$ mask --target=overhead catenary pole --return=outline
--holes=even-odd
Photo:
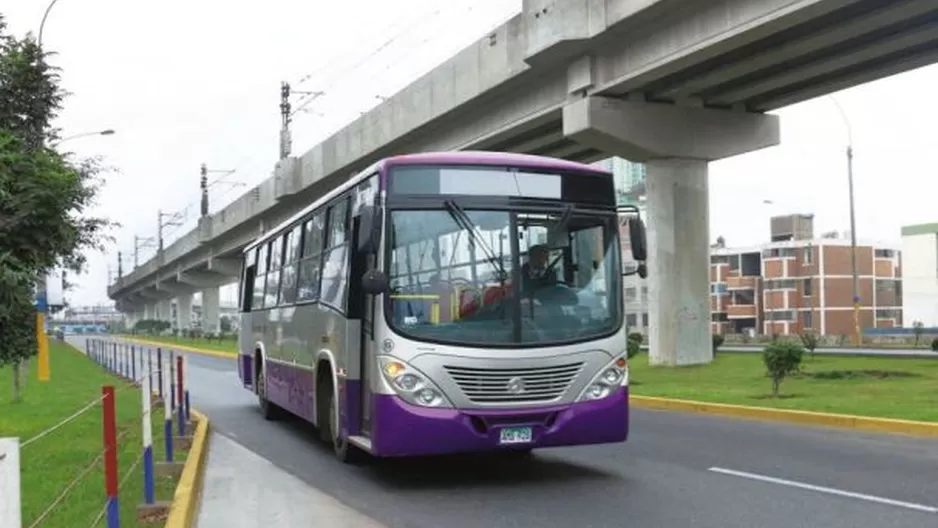
[[[280,109],[282,122],[282,126],[280,134],[280,142],[279,159],[284,159],[290,156],[292,149],[292,144],[290,128],[291,118],[291,107],[290,102],[291,88],[288,82],[281,82],[281,96]]]
[[[202,162],[200,169],[200,178],[201,200],[201,217],[207,217],[209,213],[209,205],[208,182],[207,176],[208,172],[207,165]]]

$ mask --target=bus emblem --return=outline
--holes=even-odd
[[[519,377],[514,377],[509,380],[507,384],[507,389],[510,393],[515,394],[520,394],[524,392],[525,388],[523,379]]]

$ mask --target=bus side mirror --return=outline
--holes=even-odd
[[[644,224],[640,217],[636,216],[629,219],[629,233],[631,249],[634,260],[641,262],[645,262],[647,258],[646,232]]]
[[[366,205],[361,208],[360,216],[357,245],[360,252],[368,254],[373,254],[377,253],[379,246],[382,227],[382,212],[380,208],[374,205]]]
[[[362,289],[366,294],[375,295],[385,293],[389,287],[389,280],[386,274],[382,271],[373,269],[373,270],[366,271],[362,277]]]

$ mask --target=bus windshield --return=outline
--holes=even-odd
[[[387,298],[388,321],[398,333],[417,340],[474,346],[522,346],[569,343],[610,335],[622,325],[621,286],[617,221],[614,213],[578,210],[569,205],[522,211],[470,208],[465,210],[449,200],[439,209],[392,210],[389,215],[387,264],[391,287]]]

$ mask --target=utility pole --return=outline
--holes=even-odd
[[[201,207],[201,217],[207,217],[209,213],[208,179],[207,178],[208,170],[206,164],[202,162],[200,170]]]
[[[121,279],[123,275],[122,260],[122,252],[118,250],[118,279]]]
[[[281,82],[281,98],[280,107],[282,122],[282,127],[280,133],[280,146],[279,159],[284,159],[290,156],[292,149],[292,144],[290,128],[291,116],[291,107],[290,102],[291,88],[288,82]]]

